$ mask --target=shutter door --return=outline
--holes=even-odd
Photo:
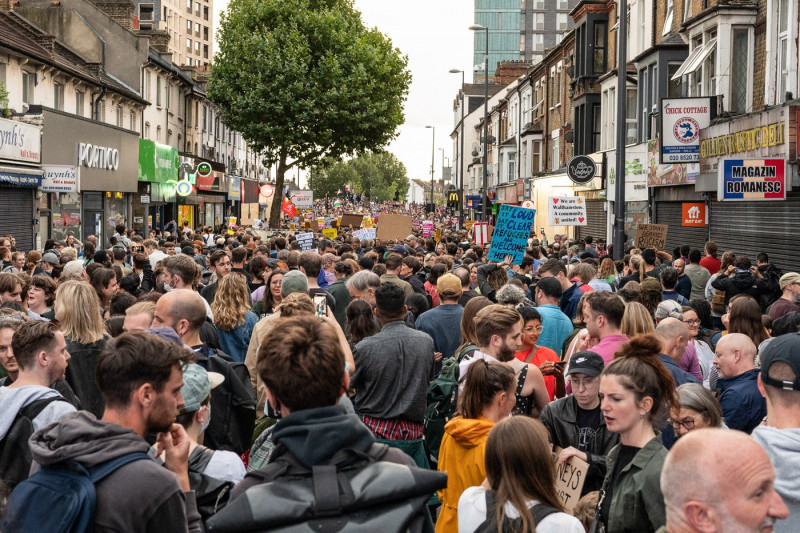
[[[34,218],[34,197],[35,189],[0,185],[0,234],[11,233],[15,238],[17,250],[26,252],[35,248],[34,237],[34,230],[32,222]]]
[[[604,208],[606,200],[586,200],[587,220],[587,225],[583,226],[575,226],[575,232],[576,240],[582,240],[588,236],[592,236],[595,241],[600,238],[605,239],[607,234],[607,215]]]
[[[800,271],[800,257],[797,237],[800,233],[800,195],[788,197],[785,201],[750,201],[712,202],[710,219],[712,230],[712,239],[717,243],[719,250],[718,258],[725,250],[731,250],[738,254],[747,255],[754,264],[758,253],[765,252],[769,255],[770,262],[785,272]]]
[[[655,208],[656,208],[655,219],[657,224],[665,224],[669,226],[666,242],[666,252],[672,254],[672,250],[676,247],[684,245],[688,245],[692,248],[696,248],[703,252],[705,243],[708,239],[708,227],[686,227],[682,226],[682,202],[657,202]]]

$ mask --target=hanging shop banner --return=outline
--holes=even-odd
[[[548,202],[548,225],[555,226],[585,226],[587,223],[587,219],[585,199],[579,195],[575,197],[549,197]]]
[[[495,225],[488,257],[489,261],[503,262],[507,256],[511,256],[512,264],[520,264],[524,255],[531,229],[535,219],[536,210],[502,204],[499,209],[498,217]]]
[[[723,159],[719,165],[718,200],[786,200],[785,160],[779,159]]]
[[[682,226],[687,227],[705,227],[707,224],[707,213],[706,204],[702,202],[696,203],[682,203]]]
[[[79,188],[79,171],[78,167],[69,165],[43,165],[44,172],[41,187],[42,192],[78,192]]]
[[[662,132],[661,137],[662,141],[661,158],[661,164],[680,163],[698,163],[700,159],[700,130],[709,126],[712,116],[711,98],[666,98],[661,100]]]
[[[29,163],[39,163],[41,160],[41,147],[42,141],[40,127],[6,119],[0,119],[0,159]]]
[[[241,201],[241,178],[239,177],[228,175],[228,184],[227,199],[230,201]]]

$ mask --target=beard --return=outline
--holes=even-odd
[[[497,359],[502,362],[507,362],[513,360],[515,356],[516,351],[504,345],[498,350],[497,355]]]
[[[727,533],[759,533],[767,527],[774,525],[775,521],[775,517],[767,516],[754,530],[738,522],[730,513],[727,513],[722,516],[722,528],[721,530]]]
[[[153,433],[157,433],[169,431],[176,418],[177,412],[171,410],[167,404],[163,399],[159,398],[153,403],[153,409],[148,418],[147,423],[147,431]]]

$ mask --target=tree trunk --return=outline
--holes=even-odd
[[[284,177],[287,170],[286,160],[286,156],[282,155],[278,163],[275,182],[274,197],[271,208],[269,218],[269,229],[276,230],[280,229],[281,211],[284,196],[283,195]]]

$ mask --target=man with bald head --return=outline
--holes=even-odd
[[[774,486],[775,472],[765,451],[748,436],[741,432],[710,428],[689,432],[677,442],[666,458],[660,480],[666,511],[666,525],[656,533],[726,533],[769,532],[776,521],[785,519],[790,513]]]
[[[662,343],[662,351],[660,358],[674,379],[676,387],[688,383],[701,383],[696,377],[684,369],[679,367],[678,363],[681,359],[686,349],[690,337],[686,325],[681,321],[675,318],[669,317],[662,320],[657,326],[655,331],[661,339]]]
[[[730,333],[722,337],[717,344],[715,357],[713,363],[718,371],[717,387],[720,392],[719,401],[722,408],[725,422],[728,427],[751,433],[754,428],[759,425],[767,414],[766,401],[759,391],[757,382],[758,371],[754,366],[757,349],[751,339],[744,334]]]

